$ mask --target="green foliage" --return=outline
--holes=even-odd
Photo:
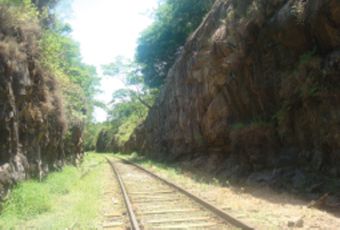
[[[104,75],[115,77],[118,77],[121,81],[125,83],[125,85],[134,85],[145,86],[144,83],[144,79],[142,73],[142,69],[140,65],[134,61],[129,60],[124,58],[124,57],[119,56],[115,58],[114,62],[110,63],[111,64],[103,65],[102,67]]]
[[[102,130],[107,130],[107,127],[110,127],[110,125],[108,122],[98,123],[89,122],[86,126],[86,128],[84,131],[84,147],[85,151],[95,151],[96,149],[96,144],[98,136]]]
[[[138,41],[136,60],[142,67],[142,71],[146,84],[151,87],[158,87],[163,83],[168,71],[173,64],[176,58],[176,53],[185,42],[188,37],[199,25],[205,15],[211,7],[214,1],[212,0],[164,0],[156,11],[154,23],[144,31]]]
[[[92,116],[96,102],[94,99],[99,83],[95,67],[83,64],[78,43],[73,40],[70,35],[71,30],[70,26],[60,21],[54,11],[52,10],[55,5],[61,1],[57,0],[0,0],[0,5],[5,5],[14,16],[15,20],[15,24],[27,24],[28,29],[32,29],[37,30],[37,34],[40,34],[39,45],[37,49],[40,54],[39,61],[44,69],[54,77],[58,82],[58,88],[60,89],[66,114],[66,119],[70,127],[92,120]],[[33,25],[37,26],[30,28],[29,22]]]
[[[123,146],[133,132],[136,127],[144,121],[149,110],[149,108],[144,105],[133,93],[131,94],[130,90],[126,89],[125,90],[121,90],[114,93],[114,98],[117,102],[113,104],[112,108],[109,112],[109,120],[110,124],[109,128],[118,146]],[[152,97],[144,97],[144,100],[151,103]]]
[[[51,200],[48,189],[45,187],[40,186],[37,182],[29,181],[21,184],[15,189],[13,191],[9,200],[5,203],[4,210],[5,215],[12,215],[21,216],[25,218],[29,218],[42,213],[49,211],[51,208]]]
[[[79,177],[79,173],[75,167],[68,166],[63,169],[62,173],[53,173],[49,175],[47,179],[41,183],[34,181],[27,181],[20,184],[15,188],[14,188],[10,196],[9,200],[6,201],[4,205],[3,215],[12,215],[25,219],[31,218],[37,215],[50,211],[52,208],[53,201],[52,200],[55,195],[60,195],[67,194],[70,190],[74,183],[75,178]]]
[[[50,194],[54,194],[61,195],[69,193],[71,188],[74,183],[74,179],[78,177],[79,173],[75,167],[66,166],[68,167],[64,167],[62,173],[54,173],[48,176],[48,180],[44,183],[48,184],[49,195]]]
[[[236,123],[232,125],[231,128],[235,130],[240,129],[242,129],[246,127],[247,125],[243,123]]]
[[[128,141],[135,128],[144,121],[149,110],[154,103],[158,90],[151,89],[144,85],[143,78],[140,70],[140,66],[136,63],[128,60],[125,60],[121,57],[117,57],[113,63],[103,66],[103,70],[104,74],[109,75],[113,77],[117,77],[127,85],[127,88],[121,89],[114,92],[112,96],[111,107],[107,110],[109,115],[108,122],[103,126],[98,134],[97,133],[96,149],[101,152],[106,151],[110,151],[114,148],[120,148]]]
[[[146,113],[144,113],[142,117],[134,115],[130,116],[122,123],[117,132],[115,135],[116,137],[117,144],[120,146],[124,145],[129,139],[131,135],[137,126],[140,125],[145,118],[146,117]]]
[[[52,17],[52,22],[48,20],[48,26],[44,31],[41,41],[42,53],[41,57],[43,64],[46,68],[50,69],[57,79],[61,91],[67,120],[70,128],[65,135],[65,143],[72,143],[72,127],[76,126],[81,127],[85,126],[84,132],[86,140],[85,143],[85,149],[94,149],[94,140],[89,133],[93,131],[93,127],[90,126],[93,119],[93,115],[94,107],[99,104],[94,98],[95,95],[98,91],[99,79],[97,75],[95,67],[83,63],[80,52],[79,44],[73,40],[70,36],[71,29],[69,25],[65,24],[61,21],[54,17]],[[54,1],[45,1],[51,2],[52,6]],[[40,1],[41,5],[44,1]]]
[[[69,37],[68,32],[69,27],[58,22],[53,29],[45,31],[42,38],[41,44],[43,52],[42,59],[44,64],[54,72],[58,78],[65,101],[68,115],[71,121],[81,121],[86,118],[91,121],[95,103],[94,96],[98,91],[97,88],[99,84],[99,79],[96,73],[96,69],[92,66],[87,65],[82,62],[79,47],[80,46]]]
[[[61,0],[0,0],[0,4],[7,4],[22,5],[27,6],[32,5],[40,9],[44,8],[45,7],[52,8]]]
[[[309,62],[314,55],[316,54],[317,48],[315,47],[314,46],[313,50],[311,50],[307,52],[300,56],[299,65],[303,65]]]
[[[89,153],[85,158],[83,163],[80,168],[70,166],[66,167],[60,172],[51,173],[43,182],[33,181],[33,180],[24,182],[14,188],[8,200],[4,203],[4,207],[0,217],[0,229],[66,229],[77,223],[77,228],[82,229],[96,229],[95,223],[100,214],[103,180],[107,177],[103,176],[105,164],[105,157]],[[83,175],[87,172],[85,178]]]
[[[59,2],[61,1],[59,0],[32,0],[31,2],[37,7],[39,8],[37,9],[42,9],[46,7],[47,8],[52,8]]]
[[[30,0],[0,0],[0,6],[2,5],[6,5],[14,16],[15,16],[17,23],[30,21],[33,22],[38,22],[39,12],[36,7],[32,4]]]
[[[3,5],[12,6],[16,7],[17,11],[16,10],[18,19],[22,19],[25,20],[35,18],[39,18],[41,22],[42,22],[48,18],[50,18],[54,17],[52,13],[51,14],[51,9],[55,6],[61,1],[59,0],[0,0],[0,4]],[[64,0],[67,1],[69,0]]]

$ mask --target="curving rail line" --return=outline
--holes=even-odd
[[[220,209],[169,181],[151,172],[140,166],[126,160],[122,159],[111,161],[107,159],[115,174],[123,196],[130,222],[130,226],[126,229],[140,230],[141,229],[214,229],[218,230],[227,229],[253,229],[244,223],[236,219]]]

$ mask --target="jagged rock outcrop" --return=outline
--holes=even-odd
[[[49,170],[60,168],[63,164],[67,156],[73,159],[79,159],[82,154],[81,143],[81,133],[75,128],[68,144],[63,142],[67,128],[60,93],[55,77],[43,67],[40,58],[39,39],[41,35],[41,29],[38,22],[16,17],[12,10],[5,6],[0,6],[0,199],[4,196],[7,189],[18,181],[31,177],[42,178]],[[65,150],[65,144],[74,146],[74,151]]]
[[[141,151],[149,156],[171,159],[203,157],[202,164],[214,164],[216,170],[220,167],[228,168],[232,173],[248,173],[263,169],[290,166],[306,167],[336,177],[340,176],[340,14],[340,2],[336,0],[218,0],[201,25],[189,39],[177,61],[168,74],[166,82],[155,105],[151,110],[144,124],[137,129],[127,144],[130,150]]]

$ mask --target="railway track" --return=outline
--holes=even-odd
[[[229,229],[253,229],[240,221],[232,217],[223,211],[204,201],[187,191],[168,181],[137,165],[125,160],[108,160],[115,174],[123,196],[127,212],[130,222],[130,226],[115,226],[114,229],[131,229],[135,230],[154,229],[214,229],[218,230]]]

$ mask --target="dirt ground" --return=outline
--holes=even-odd
[[[256,229],[329,229],[331,230],[340,229],[340,209],[338,214],[331,213],[313,208],[308,207],[309,203],[298,198],[293,195],[285,193],[279,193],[267,187],[243,187],[223,186],[213,179],[211,183],[202,182],[194,175],[190,173],[176,172],[148,164],[141,164],[146,168],[171,181],[185,188],[202,198],[224,210],[229,214],[243,221]]]
[[[101,224],[99,229],[107,229],[105,230],[114,229],[116,230],[121,229],[126,229],[129,223],[128,217],[126,214],[126,210],[120,188],[113,171],[110,165],[109,166],[108,162],[104,170],[104,175],[105,179],[102,189],[101,187],[102,193],[102,213]]]

